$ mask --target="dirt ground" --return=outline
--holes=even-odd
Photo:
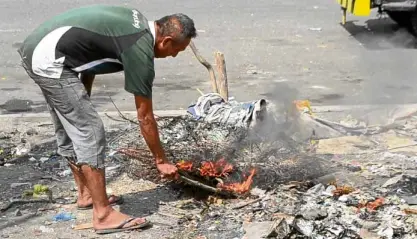
[[[76,192],[75,185],[66,165],[59,158],[53,157],[55,144],[52,126],[47,118],[39,119],[24,119],[2,119],[16,122],[7,125],[1,135],[0,144],[3,151],[2,155],[6,157],[0,169],[1,209],[12,199],[18,198],[36,184],[47,185],[52,192],[53,202],[15,204],[0,214],[0,238],[153,238],[238,238],[255,239],[259,237],[250,234],[249,224],[259,221],[269,220],[267,209],[260,210],[250,206],[235,210],[234,206],[252,200],[251,198],[227,199],[202,197],[197,191],[190,191],[179,185],[168,183],[160,184],[145,180],[131,177],[128,172],[128,163],[122,159],[109,156],[107,167],[108,193],[124,196],[125,203],[115,207],[120,211],[136,216],[146,216],[154,223],[153,227],[146,230],[112,234],[107,236],[97,236],[92,229],[74,230],[74,226],[87,223],[91,220],[91,210],[80,211],[75,208]],[[352,136],[338,138],[336,142],[332,139],[319,141],[313,154],[309,154],[310,160],[320,159],[328,167],[339,184],[345,184],[364,191],[378,191],[386,181],[401,174],[415,174],[413,158],[406,159],[413,151],[415,147],[406,147],[401,150],[401,144],[406,146],[412,138],[399,136],[397,130],[375,136],[370,139]],[[108,119],[104,119],[109,139],[117,133],[129,127],[125,122],[116,123]],[[31,146],[30,154],[20,157],[7,157],[7,155],[15,154],[18,147],[22,153],[29,142]],[[55,221],[54,217],[61,213],[74,216],[74,220],[64,221]],[[400,148],[396,150],[388,150],[383,144],[388,144]],[[370,152],[370,150],[380,150],[382,146],[386,150]],[[369,142],[376,141],[380,142],[371,146]],[[322,180],[327,180],[318,178],[316,184]],[[292,182],[286,182],[278,187]],[[353,146],[355,153],[351,152]]]

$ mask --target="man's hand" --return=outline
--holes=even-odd
[[[164,162],[162,163],[157,163],[157,168],[162,175],[162,177],[167,178],[177,178],[178,176],[178,170],[176,166],[170,163]]]

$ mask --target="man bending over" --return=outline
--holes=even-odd
[[[164,177],[176,177],[178,168],[168,162],[160,142],[157,126],[154,118],[152,104],[152,87],[155,74],[154,69],[154,58],[174,57],[188,46],[191,39],[197,36],[193,20],[183,14],[177,14],[166,16],[154,22],[147,20],[137,9],[115,6],[106,6],[94,5],[70,10],[43,23],[28,36],[19,50],[22,60],[22,64],[28,74],[40,88],[46,100],[55,128],[59,155],[67,159],[78,188],[78,197],[77,204],[79,209],[93,209],[93,226],[97,233],[101,234],[146,227],[150,222],[143,218],[137,218],[126,215],[113,209],[112,205],[122,202],[121,197],[107,196],[104,167],[106,142],[103,122],[90,101],[91,90],[95,75],[124,71],[124,89],[134,95],[141,133],[154,157],[156,166]]]

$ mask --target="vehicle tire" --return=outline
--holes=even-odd
[[[400,26],[403,27],[410,27],[411,23],[411,19],[412,15],[415,15],[411,12],[397,11],[386,11],[387,15]]]

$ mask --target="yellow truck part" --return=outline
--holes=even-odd
[[[346,13],[348,12],[356,16],[369,16],[371,12],[371,0],[337,0],[337,2],[341,5],[342,11],[342,24],[346,24]]]

